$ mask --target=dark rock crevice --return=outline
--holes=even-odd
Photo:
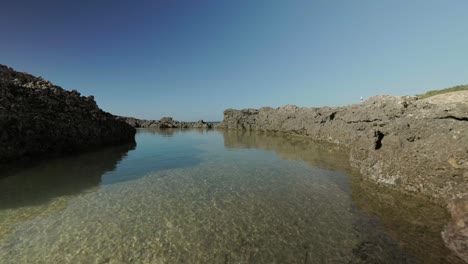
[[[364,123],[371,123],[379,121],[379,122],[383,120],[379,119],[366,119],[364,120],[350,121],[346,121],[347,124],[351,124]]]
[[[439,117],[436,119],[450,119],[458,121],[468,121],[468,117],[459,117],[451,115],[447,116]]]
[[[374,143],[374,148],[375,150],[379,150],[382,146],[382,141],[384,137],[384,133],[380,132],[382,131],[377,130],[375,131],[374,132],[374,137],[376,137],[375,144]]]

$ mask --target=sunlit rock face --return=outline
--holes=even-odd
[[[83,97],[76,90],[68,91],[41,78],[25,73],[21,73],[1,64],[0,67],[0,162],[20,158],[26,156],[36,156],[44,153],[73,151],[117,143],[134,141],[135,129],[124,122],[117,120],[110,114],[100,109],[94,100],[93,96]]]
[[[412,193],[420,193],[433,200],[442,204],[451,199],[461,197],[466,191],[466,172],[468,168],[468,133],[468,102],[445,100],[434,102],[427,99],[420,100],[416,97],[375,96],[360,104],[336,107],[307,108],[290,105],[274,109],[269,107],[239,110],[229,109],[224,112],[224,120],[217,127],[235,129],[269,131],[277,131],[310,137],[317,140],[332,142],[349,147],[351,164],[360,170],[364,176],[376,182]]]

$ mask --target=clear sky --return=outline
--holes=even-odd
[[[0,63],[43,77],[67,89],[76,89],[84,95],[94,95],[100,107],[114,114],[156,119],[167,115],[183,121],[210,120],[221,120],[225,108],[253,108],[291,104],[305,106],[342,105],[359,102],[359,98],[380,94],[404,95],[468,83],[468,0],[387,0],[325,0],[321,1],[305,0],[234,0],[86,1],[15,1],[3,1],[0,8]]]

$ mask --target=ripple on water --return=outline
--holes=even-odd
[[[164,169],[149,173],[134,180],[96,187],[85,192],[57,197],[46,203],[33,206],[0,210],[0,258],[3,263],[356,263],[416,263],[415,259],[403,251],[397,241],[386,234],[380,222],[360,211],[351,198],[349,178],[341,172],[311,167],[305,162],[284,160],[270,152],[245,149],[227,152],[208,146],[201,146],[212,150],[198,157],[197,163],[190,167]],[[308,155],[308,146],[301,142],[293,146],[295,155],[286,157],[293,159],[303,151],[309,164],[328,164],[320,155]],[[274,147],[275,138],[253,140],[249,136],[247,144],[265,144],[267,149]],[[243,142],[230,138],[229,144],[236,142]],[[289,147],[282,142],[283,151]]]
[[[95,260],[115,262],[130,262],[136,260],[149,263],[160,262],[243,262],[252,261],[286,263],[302,261],[307,257],[311,263],[325,259],[332,261],[349,261],[352,250],[360,238],[353,229],[354,215],[349,211],[350,203],[349,197],[336,186],[321,178],[325,171],[317,170],[312,171],[303,165],[281,162],[273,171],[269,168],[258,168],[253,171],[244,166],[214,166],[210,163],[190,169],[174,169],[157,173],[132,182],[107,186],[100,191],[70,198],[65,209],[21,223],[15,227],[13,233],[1,241],[1,259],[14,263],[23,263],[33,260],[37,263],[58,262],[91,262]]]

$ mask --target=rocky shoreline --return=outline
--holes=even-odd
[[[173,117],[164,117],[159,120],[151,120],[139,119],[131,117],[113,116],[118,120],[122,121],[130,125],[135,128],[212,128],[213,125],[202,120],[195,122],[185,122],[173,120]]]
[[[124,122],[115,119],[114,116],[100,109],[92,96],[82,96],[76,90],[68,91],[41,78],[25,73],[18,72],[4,65],[0,65],[0,163],[32,156],[37,156],[52,153],[70,152],[126,142],[134,142],[135,129]]]
[[[168,117],[157,120],[146,120],[127,117],[115,116],[100,109],[92,96],[82,96],[76,90],[68,91],[39,77],[17,71],[0,64],[0,164],[26,157],[83,150],[126,142],[134,142],[135,128],[215,128],[279,132],[333,143],[346,147],[349,151],[349,162],[367,180],[406,193],[421,195],[440,205],[447,205],[453,219],[441,233],[446,245],[468,264],[468,91],[455,92],[422,99],[415,97],[374,96],[363,103],[339,107],[304,108],[290,105],[274,109],[269,107],[239,110],[229,109],[225,111],[223,120],[218,126],[201,120],[197,122],[180,122]]]
[[[449,206],[453,220],[442,233],[447,246],[468,262],[468,111],[468,91],[463,91],[456,94],[443,94],[422,100],[417,97],[407,96],[402,97],[386,96],[375,96],[362,103],[340,107],[305,108],[290,105],[274,109],[269,107],[259,109],[225,110],[223,122],[218,125],[219,128],[278,132],[308,137],[314,140],[331,142],[348,148],[350,162],[367,180],[404,192],[421,195],[436,203]]]
[[[70,152],[126,142],[134,142],[135,128],[212,128],[214,125],[200,120],[196,122],[182,122],[174,120],[170,117],[165,117],[159,120],[147,120],[130,117],[115,116],[100,109],[92,96],[85,97],[75,90],[68,91],[45,80],[27,73],[18,72],[11,68],[0,64],[0,145],[0,164],[26,157],[55,153]]]

